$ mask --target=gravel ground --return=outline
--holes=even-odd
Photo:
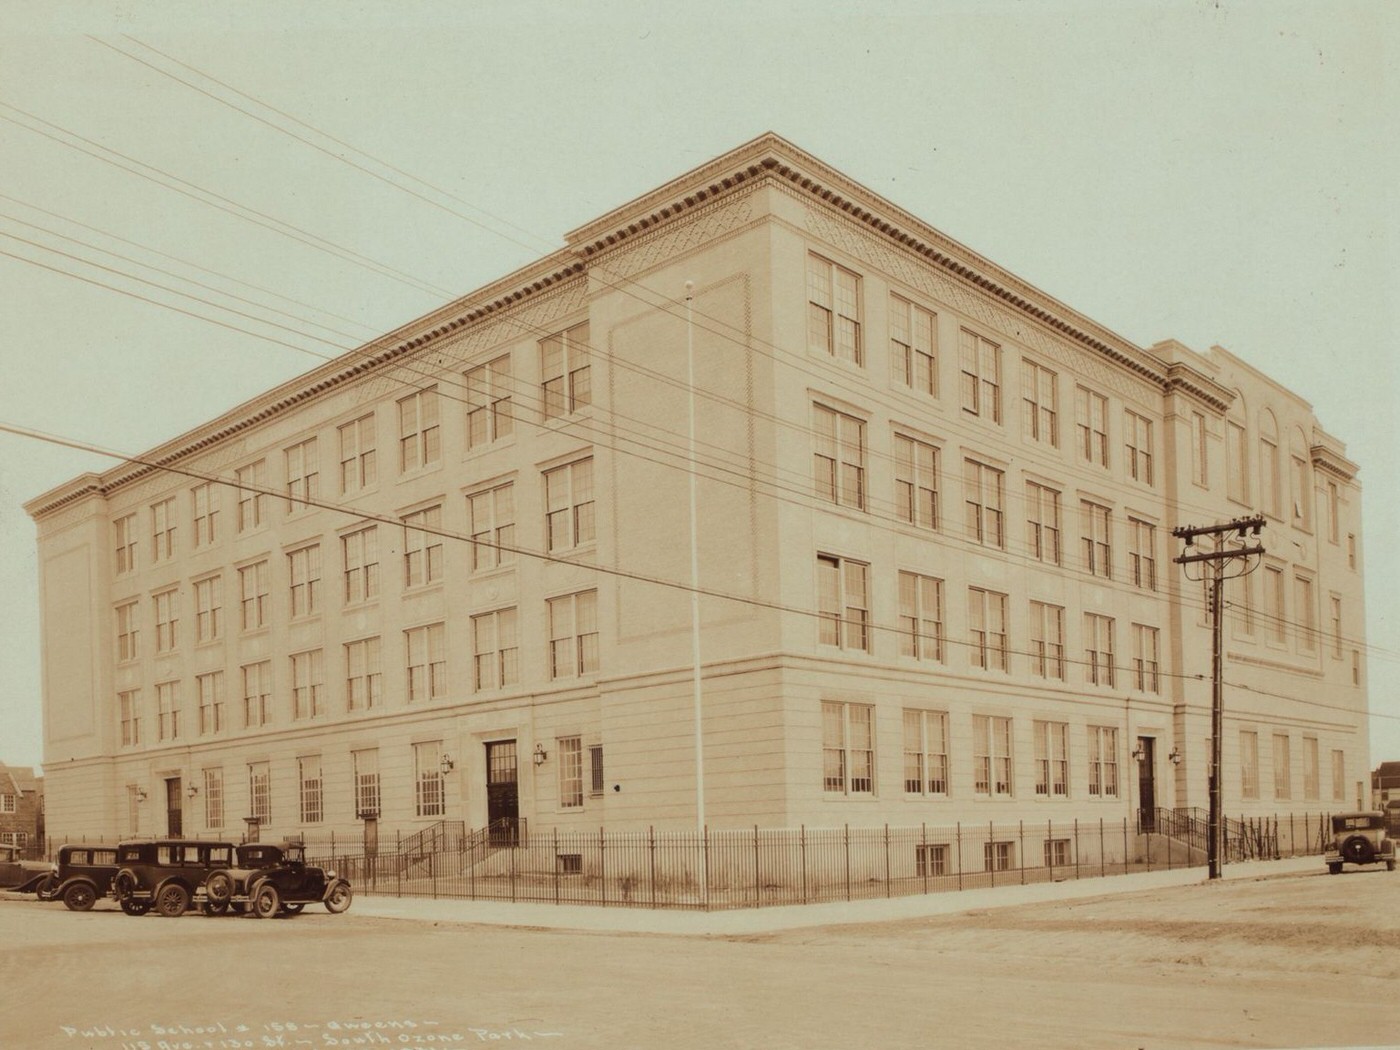
[[[328,914],[317,907],[292,920],[126,917],[106,903],[83,915],[29,899],[0,900],[0,1049],[219,1050],[238,1047],[429,1046],[525,1043],[571,1048],[824,1050],[828,1048],[1099,1047],[1132,1048],[1382,1046],[1400,1042],[1400,907],[1400,877],[1362,870],[1337,877],[1313,874],[1161,889],[924,918],[735,936],[675,936],[512,928]]]

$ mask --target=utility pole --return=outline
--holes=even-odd
[[[1248,533],[1257,538],[1264,523],[1262,514],[1249,518],[1239,518],[1227,523],[1201,527],[1178,527],[1171,532],[1173,536],[1183,540],[1186,548],[1194,547],[1197,536],[1211,536],[1217,540],[1213,550],[1181,555],[1173,560],[1179,564],[1206,563],[1210,576],[1210,610],[1212,630],[1212,740],[1209,773],[1209,799],[1208,852],[1209,880],[1221,878],[1223,817],[1222,800],[1223,676],[1223,586],[1225,579],[1247,574],[1254,566],[1246,564],[1243,571],[1226,576],[1226,564],[1234,560],[1265,553],[1263,546],[1257,542],[1252,546],[1224,548],[1222,537],[1235,531],[1242,542]]]

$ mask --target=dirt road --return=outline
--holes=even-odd
[[[128,918],[105,904],[85,915],[29,901],[0,900],[0,1046],[25,1050],[223,1050],[236,1047],[445,1046],[516,1043],[572,1048],[825,1050],[829,1048],[1100,1047],[1120,1048],[1366,1046],[1400,1043],[1400,876],[1362,871],[1337,877],[1320,874],[1144,892],[895,923],[811,929],[747,937],[701,938],[489,928],[330,915],[316,908],[293,920]]]

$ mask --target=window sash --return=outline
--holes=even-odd
[[[922,528],[938,529],[939,450],[934,446],[900,435],[895,436],[895,494],[896,514],[902,520]]]
[[[340,454],[340,488],[343,495],[369,488],[377,483],[377,456],[375,424],[375,417],[371,414],[338,427]]]
[[[556,742],[559,758],[558,787],[560,808],[581,808],[583,804],[583,771],[581,738],[576,736],[557,738]]]

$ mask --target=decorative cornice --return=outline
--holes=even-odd
[[[1313,444],[1310,449],[1311,461],[1314,467],[1339,479],[1348,482],[1354,481],[1359,471],[1359,466],[1342,455],[1340,451],[1325,444]]]
[[[1191,396],[1211,408],[1222,413],[1226,412],[1235,399],[1235,394],[1230,389],[1223,386],[1190,365],[1177,361],[1168,364],[1166,370],[1166,392],[1181,392]]]

